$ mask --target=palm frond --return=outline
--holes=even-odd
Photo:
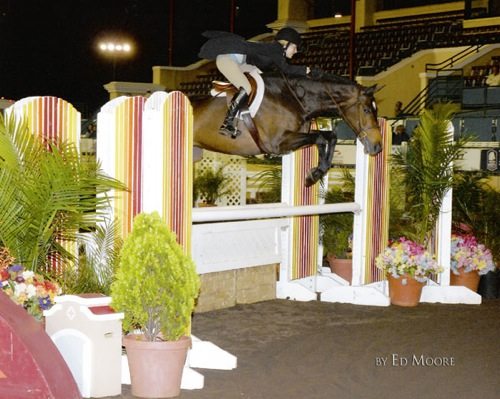
[[[273,166],[268,169],[262,171],[258,173],[254,176],[255,181],[257,184],[257,190],[261,196],[265,199],[265,202],[272,203],[276,203],[281,202],[282,169],[278,166]]]
[[[438,217],[443,199],[446,193],[453,185],[453,175],[452,171],[453,163],[461,158],[464,152],[464,145],[472,138],[463,137],[454,142],[450,136],[450,122],[457,109],[453,104],[436,104],[433,109],[424,110],[421,116],[420,121],[407,148],[403,147],[393,155],[392,162],[396,171],[402,175],[406,196],[406,207],[409,224],[405,231],[407,236],[427,244]]]
[[[115,271],[119,261],[119,257],[123,241],[120,235],[121,230],[120,225],[117,221],[112,221],[106,220],[103,224],[99,224],[93,232],[80,234],[78,238],[78,245],[81,250],[78,264],[73,268],[66,269],[61,279],[61,284],[66,292],[75,294],[87,292],[95,292],[109,295],[111,284],[114,279]]]
[[[125,188],[122,183],[103,174],[96,162],[89,162],[80,156],[77,148],[74,144],[63,142],[45,142],[28,130],[24,123],[14,123],[13,119],[8,120],[0,119],[0,240],[3,246],[8,247],[14,257],[27,268],[36,271],[43,271],[50,257],[72,262],[76,256],[61,243],[75,242],[80,230],[89,231],[104,218],[109,202],[107,192],[112,189],[121,191]]]

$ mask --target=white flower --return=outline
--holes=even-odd
[[[27,295],[29,299],[35,296],[36,296],[36,289],[34,285],[30,284],[31,285],[28,285],[26,290],[27,294]]]
[[[34,276],[34,272],[29,270],[27,271],[23,271],[22,276],[25,280],[28,280],[33,278]]]
[[[15,285],[14,290],[14,294],[15,296],[19,296],[25,293],[27,289],[27,287],[25,283],[19,283]]]

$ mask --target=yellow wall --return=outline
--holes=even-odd
[[[396,101],[402,101],[404,107],[427,85],[428,77],[434,77],[436,74],[425,75],[425,66],[429,63],[439,63],[446,60],[467,47],[456,47],[458,48],[436,49],[424,50],[419,52],[410,58],[404,60],[387,70],[373,77],[357,77],[358,83],[368,86],[376,84],[384,87],[376,95],[379,112],[379,116],[394,117],[394,106]],[[455,67],[460,69],[462,63],[469,71],[472,65],[482,65],[494,55],[498,54],[500,49],[494,49],[477,58],[479,54],[473,54]]]
[[[205,74],[209,72],[209,69],[215,68],[215,65],[205,60],[202,60],[185,67],[157,66],[153,66],[153,83],[165,85],[167,91],[179,89],[180,83],[183,82],[195,81],[197,75]]]

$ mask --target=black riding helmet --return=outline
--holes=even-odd
[[[294,29],[289,27],[286,27],[279,30],[276,35],[275,38],[276,41],[280,40],[284,40],[293,43],[299,48],[301,44],[301,38],[299,33]]]

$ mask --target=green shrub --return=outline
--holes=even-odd
[[[181,247],[176,241],[174,234],[161,219],[157,211],[150,214],[142,213],[136,216],[132,230],[129,236],[125,239],[115,280],[111,286],[112,306],[118,311],[122,311],[126,314],[122,325],[127,332],[139,327],[148,341],[153,341],[161,338],[167,340],[176,340],[188,333],[191,315],[194,307],[200,284],[194,263],[189,256],[185,255]]]

